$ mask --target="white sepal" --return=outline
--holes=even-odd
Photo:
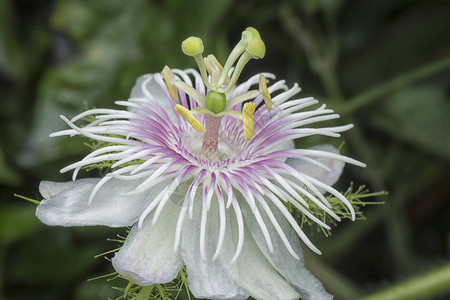
[[[112,260],[113,268],[123,277],[137,284],[144,286],[170,282],[177,276],[179,271],[184,266],[179,252],[173,252],[177,217],[181,208],[169,201],[165,206],[155,224],[152,226],[152,216],[148,216],[144,222],[142,228],[139,229],[137,225],[134,225],[123,246],[115,255]]]
[[[103,225],[111,227],[119,227],[130,226],[137,220],[145,205],[153,200],[154,194],[161,189],[156,187],[149,192],[130,196],[124,194],[135,189],[140,181],[125,181],[113,179],[104,184],[96,194],[90,206],[88,200],[91,193],[101,178],[86,178],[68,182],[55,182],[45,181],[41,182],[39,189],[44,199],[37,208],[36,215],[44,224],[55,226],[84,226]]]

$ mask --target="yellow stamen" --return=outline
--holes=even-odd
[[[266,79],[264,75],[262,74],[260,74],[259,79],[259,90],[263,97],[267,111],[270,111],[272,108],[272,100],[267,88]]]
[[[205,129],[203,125],[195,118],[191,111],[190,111],[183,106],[178,104],[175,107],[175,111],[179,114],[186,120],[197,130],[202,132],[206,130]]]
[[[168,89],[169,95],[171,96],[172,100],[176,101],[179,99],[178,96],[178,91],[175,85],[175,77],[171,70],[168,66],[165,66],[162,72],[162,75]]]
[[[215,85],[218,81],[220,76],[223,71],[223,67],[214,55],[211,54],[204,58],[206,68],[208,72],[211,76],[212,78],[212,84]],[[231,78],[227,75],[223,84],[227,85]]]
[[[245,139],[248,140],[253,136],[254,122],[254,117],[253,115],[255,110],[255,106],[253,102],[249,103],[246,103],[243,108],[242,117],[243,128]]]

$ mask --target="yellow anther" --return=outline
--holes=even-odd
[[[220,63],[217,59],[213,54],[209,54],[208,56],[204,57],[205,65],[209,74],[211,75],[214,71],[219,71],[220,73],[223,69],[222,65]]]
[[[211,79],[213,85],[217,83],[220,76],[223,70],[223,67],[214,55],[211,54],[204,58],[205,65],[208,72],[211,76],[212,80]],[[227,75],[225,79],[224,84],[227,85],[231,78]]]
[[[204,50],[204,46],[202,41],[200,38],[191,36],[183,41],[182,44],[182,50],[186,55],[191,56],[195,56],[199,54],[202,54]]]
[[[206,57],[203,58],[207,72],[211,77],[211,83],[213,86],[217,83],[223,68],[217,60],[212,54],[211,54]]]
[[[171,97],[174,101],[177,101],[179,99],[178,96],[178,90],[175,85],[175,77],[171,70],[168,66],[165,66],[162,72],[162,75],[166,85],[168,89],[168,91]]]
[[[175,107],[175,111],[179,114],[187,121],[197,130],[202,132],[206,130],[205,129],[203,125],[195,118],[191,111],[188,110],[188,109],[181,105],[177,104]]]
[[[253,136],[254,122],[254,117],[253,115],[255,110],[255,106],[253,102],[251,102],[245,104],[242,113],[242,119],[244,135],[246,140],[248,140]]]
[[[272,101],[271,97],[267,88],[266,79],[264,75],[262,74],[260,74],[259,79],[259,90],[263,97],[267,111],[270,111],[272,108]]]

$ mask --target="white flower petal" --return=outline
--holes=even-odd
[[[44,199],[48,199],[61,193],[62,192],[68,191],[74,188],[81,180],[77,181],[63,182],[43,181],[42,181],[39,186],[39,191],[42,196]],[[87,179],[82,179],[82,181],[87,182],[85,183],[91,182],[95,184],[101,179],[97,178],[85,178]]]
[[[330,186],[334,185],[337,181],[342,173],[343,169],[345,165],[345,162],[335,159],[324,157],[315,157],[311,159],[313,159],[329,168],[331,172],[323,168],[306,161],[292,158],[288,159],[286,163],[295,169],[320,181]],[[329,152],[332,153],[338,153],[338,150],[333,146],[329,144],[321,145],[309,148],[310,149]]]
[[[268,201],[267,203],[278,222],[294,251],[301,260],[295,259],[288,251],[266,214],[262,213],[263,219],[266,224],[273,242],[274,248],[273,254],[269,251],[262,232],[248,205],[242,205],[246,220],[252,236],[261,251],[270,263],[290,284],[294,286],[297,291],[301,296],[303,300],[314,299],[332,299],[332,296],[327,293],[318,279],[305,267],[304,263],[303,252],[301,248],[298,236],[286,219],[274,205]]]
[[[239,268],[239,280],[243,287],[244,287],[249,291],[251,296],[256,299],[273,300],[285,300],[298,299],[300,295],[295,290],[287,281],[280,276],[274,268],[267,260],[261,252],[252,237],[246,225],[245,240],[240,256],[237,261]]]
[[[173,100],[168,97],[165,91],[161,85],[164,82],[158,82],[157,78],[161,76],[158,72],[154,74],[146,74],[141,76],[137,79],[135,84],[130,93],[130,98],[138,98],[151,99],[157,101],[161,105],[172,120],[175,120],[175,114],[171,103]],[[135,108],[128,108],[132,111],[136,112]]]
[[[133,190],[141,181],[125,181],[112,179],[100,188],[95,196],[91,205],[88,205],[89,196],[96,185],[100,180],[99,178],[88,178],[67,182],[57,182],[43,181],[40,185],[40,192],[44,198],[37,208],[36,215],[42,222],[48,225],[59,226],[81,226],[104,225],[112,227],[120,227],[132,225],[138,218],[143,209],[149,201],[153,200],[154,195],[158,192],[159,188],[152,189],[150,193],[146,193],[131,195],[123,195],[126,193]]]
[[[151,226],[153,214],[150,214],[145,220],[141,229],[135,224],[132,229],[120,251],[116,253],[112,260],[112,263],[115,269],[121,276],[138,284],[144,286],[160,283],[166,283],[172,281],[177,275],[179,271],[184,265],[179,252],[174,253],[175,230],[178,215],[180,211],[180,207],[168,201],[164,207],[155,224]]]
[[[221,299],[246,299],[249,295],[247,291],[239,285],[238,278],[237,263],[230,264],[235,251],[235,246],[233,242],[230,216],[227,212],[227,223],[225,231],[225,238],[219,255],[216,260],[212,260],[218,243],[219,229],[219,211],[216,197],[213,199],[207,216],[205,248],[206,260],[202,260],[200,253],[200,232],[202,203],[200,203],[203,197],[196,197],[195,201],[194,214],[192,219],[187,219],[183,227],[181,246],[183,259],[186,265],[187,270],[188,282],[190,290],[196,298]],[[198,192],[197,196],[203,193]]]

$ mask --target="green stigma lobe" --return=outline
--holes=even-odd
[[[206,96],[205,101],[205,105],[207,109],[216,114],[220,113],[220,112],[224,111],[226,104],[226,97],[224,93],[217,92],[213,91],[210,91]]]
[[[203,43],[201,39],[200,38],[191,36],[183,41],[182,44],[182,50],[185,54],[189,56],[193,56],[198,55],[203,53],[204,49]]]

